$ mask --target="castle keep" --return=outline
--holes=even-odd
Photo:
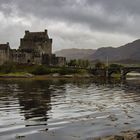
[[[55,54],[52,54],[52,40],[48,35],[47,30],[43,31],[45,32],[33,32],[25,31],[25,33],[24,37],[20,39],[20,44],[19,49],[11,49],[9,43],[5,44],[0,44],[0,65],[1,65],[8,61],[17,63],[22,64],[45,64],[50,66],[52,65],[56,65],[61,66],[65,64],[66,59],[63,57],[56,57]]]

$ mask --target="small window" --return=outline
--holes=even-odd
[[[27,62],[28,63],[32,62],[28,59]]]

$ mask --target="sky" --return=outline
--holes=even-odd
[[[117,47],[133,41],[140,38],[140,0],[0,0],[0,43],[10,42],[11,48],[18,48],[20,43],[20,38],[23,38],[25,30],[29,30],[33,32],[44,31],[44,29],[48,29],[49,38],[53,38],[53,51],[70,48],[95,49],[102,47],[106,47],[110,46]]]

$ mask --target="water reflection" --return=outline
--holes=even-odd
[[[23,83],[19,83],[18,86],[20,89],[24,91],[25,92],[20,92],[17,96],[19,100],[19,104],[21,107],[21,114],[24,114],[25,120],[32,120],[33,117],[34,119],[34,121],[38,121],[43,122],[42,125],[46,125],[47,124],[46,121],[48,120],[48,116],[47,111],[49,111],[51,108],[51,103],[50,105],[51,99],[51,91],[49,89],[49,84],[47,82],[43,83],[40,81],[34,81],[32,82],[28,82],[24,84]],[[29,121],[27,125],[25,126],[34,125],[36,124],[29,124]],[[45,90],[44,88],[45,86]],[[41,125],[40,123],[39,125]]]
[[[47,112],[51,110],[51,96],[56,96],[51,92],[57,89],[57,94],[58,92],[58,90],[61,89],[61,94],[65,92],[62,90],[66,90],[60,85],[63,85],[64,83],[63,79],[62,81],[19,81],[0,81],[0,101],[1,109],[3,105],[3,107],[10,111],[11,109],[8,107],[13,106],[13,104],[19,105],[20,106],[16,108],[20,108],[20,115],[23,116],[24,116],[24,120],[27,121],[26,126],[45,125],[47,125],[47,120],[52,116],[49,116]],[[53,85],[53,90],[52,88]]]
[[[102,130],[107,128],[107,126],[115,125],[114,131],[123,127],[123,123],[129,120],[131,124],[135,126],[139,125],[139,123],[135,122],[139,119],[138,115],[140,114],[139,110],[140,92],[140,85],[138,81],[122,81],[124,82],[114,80],[110,81],[100,79],[95,81],[95,80],[84,79],[80,80],[76,79],[74,80],[48,80],[44,81],[38,80],[33,81],[31,80],[14,80],[8,81],[6,80],[0,81],[0,135],[7,137],[15,134],[15,129],[18,133],[24,132],[28,133],[34,130],[39,130],[43,128],[56,128],[65,127],[70,124],[68,123],[86,120],[92,120],[97,125],[87,126],[88,127],[92,127],[90,131],[97,128]],[[114,122],[110,124],[107,120],[110,114],[115,114],[118,118],[119,121],[115,124]],[[117,129],[116,125],[120,126]],[[79,129],[82,129],[80,125]],[[131,116],[133,118],[128,118]]]

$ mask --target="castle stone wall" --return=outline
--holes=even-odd
[[[53,54],[52,53],[52,39],[50,39],[48,35],[47,30],[43,31],[45,32],[33,32],[25,31],[25,33],[24,37],[20,39],[20,45],[19,49],[10,49],[9,43],[7,44],[0,44],[0,65],[1,65],[7,61],[10,61],[21,64],[36,64],[57,65],[64,65],[65,63],[65,58],[63,57],[57,57]]]
[[[5,44],[0,44],[0,65],[4,64],[5,62],[9,61],[10,50],[9,43]]]

